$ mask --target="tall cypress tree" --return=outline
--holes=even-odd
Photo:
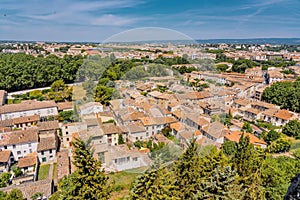
[[[76,139],[73,143],[74,149],[74,159],[73,163],[76,167],[76,171],[67,177],[63,179],[59,185],[60,191],[61,189],[60,199],[73,200],[80,200],[87,199],[92,200],[105,199],[109,199],[110,193],[110,188],[108,185],[108,177],[104,175],[104,171],[101,168],[101,163],[94,159],[92,152],[88,144],[80,139]]]

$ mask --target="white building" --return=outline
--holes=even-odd
[[[0,119],[2,120],[11,119],[28,116],[39,115],[42,117],[45,117],[54,116],[58,115],[57,106],[57,104],[53,101],[43,101],[27,100],[17,104],[11,104],[0,107]]]
[[[1,133],[0,136],[0,149],[5,150],[9,150],[11,151],[15,161],[16,161],[20,160],[18,159],[24,157],[30,153],[34,152],[37,150],[38,142],[38,133],[36,128],[30,128],[26,130],[16,131],[5,133]]]

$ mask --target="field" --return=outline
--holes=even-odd
[[[48,178],[49,174],[49,172],[50,164],[45,164],[47,165],[41,165],[39,168],[38,176],[38,180],[44,180]]]
[[[136,177],[144,172],[145,168],[139,168],[137,169],[131,170],[114,173],[109,174],[109,182],[110,180],[114,184],[112,189],[113,191],[111,195],[111,200],[124,199],[127,197],[128,197],[131,184],[135,179]]]

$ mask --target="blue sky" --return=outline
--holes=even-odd
[[[176,30],[196,39],[245,38],[294,37],[300,37],[300,0],[190,0],[0,0],[0,40],[29,40],[52,41],[95,41],[100,42],[114,34],[133,28],[148,27],[161,27]]]

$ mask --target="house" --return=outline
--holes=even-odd
[[[72,146],[72,136],[75,132],[76,133],[83,131],[87,131],[87,124],[82,122],[77,122],[79,123],[72,123],[62,124],[61,127],[62,145],[64,147],[68,148],[68,147]]]
[[[58,146],[58,139],[56,134],[45,134],[39,136],[39,142],[37,148],[38,158],[40,163],[52,162],[54,161],[56,157],[56,153]]]
[[[273,121],[274,125],[279,126],[283,126],[289,122],[290,120],[294,120],[298,118],[297,117],[296,114],[293,113],[287,110],[283,109],[281,110],[280,110],[275,114],[273,118],[275,119]]]
[[[199,130],[204,126],[209,124],[209,121],[204,118],[203,116],[200,116],[192,114],[188,116],[187,115],[186,124],[197,129],[198,130]]]
[[[12,152],[9,150],[4,150],[0,149],[0,174],[4,172],[9,172],[10,167],[12,162],[14,161],[13,159]]]
[[[84,115],[95,114],[99,112],[103,112],[103,105],[101,103],[97,102],[90,102],[88,103],[87,103],[83,105],[79,106],[79,111],[77,112],[81,115],[80,116]]]
[[[127,145],[123,145],[113,146],[109,146],[108,149],[107,153],[104,160],[106,168],[106,170],[111,171],[120,171],[132,169],[136,168],[149,166],[151,164],[151,160],[148,156],[147,154],[141,153],[138,150],[134,149],[130,150]]]
[[[28,116],[20,117],[12,119],[14,128],[23,128],[23,129],[27,127],[31,127],[37,125],[37,124],[40,120],[40,115],[31,115],[33,116]]]
[[[118,145],[118,142],[119,134],[122,134],[122,132],[120,128],[113,123],[106,123],[108,124],[103,124],[100,126],[103,131],[103,133],[106,137],[107,139],[107,143],[110,145]]]
[[[242,135],[244,134],[244,137],[249,136],[250,140],[250,144],[251,142],[255,147],[266,148],[267,148],[267,143],[264,141],[260,139],[254,135],[250,133],[243,133],[240,131],[234,131],[227,133],[224,137],[226,142],[227,141],[232,141],[238,143]]]
[[[35,171],[37,167],[38,163],[37,155],[36,152],[31,154],[30,154],[24,157],[19,159],[17,167],[18,166],[20,168],[23,173],[24,174],[31,173]]]
[[[57,120],[53,121],[47,121],[39,122],[37,125],[39,134],[41,135],[42,134],[54,133],[58,134],[59,132],[59,124]]]
[[[247,108],[244,112],[244,116],[243,118],[247,121],[251,121],[249,122],[260,119],[262,114],[263,113],[259,110],[254,108]]]
[[[10,119],[27,116],[39,115],[41,118],[45,118],[51,116],[56,116],[58,113],[57,108],[57,104],[53,101],[43,101],[29,100],[25,100],[18,104],[11,104],[0,107],[0,118],[1,120]]]
[[[226,134],[227,130],[225,126],[221,123],[217,121],[214,122],[209,124],[205,126],[201,129],[202,134],[208,138],[209,139],[215,142],[219,143],[223,143],[224,141],[224,135]]]
[[[159,133],[161,133],[162,129],[167,126],[171,124],[171,123],[175,123],[178,121],[173,117],[159,117],[155,118],[151,117],[142,117],[144,118],[140,118],[140,120],[143,125],[146,129],[146,137],[149,138],[149,137]]]
[[[38,142],[38,136],[37,129],[35,128],[27,128],[29,129],[16,131],[5,133],[1,133],[0,136],[0,149],[5,150],[10,150],[12,153],[14,160],[17,161],[21,158],[37,150]]]
[[[150,137],[150,135],[147,135],[146,129],[142,123],[140,122],[131,122],[127,124],[126,127],[128,130],[128,140],[132,142],[134,142],[138,140],[142,140],[149,139]]]
[[[179,138],[179,132],[180,132],[186,129],[186,125],[184,123],[180,122],[175,122],[177,123],[172,123],[170,126],[171,130],[172,130],[171,134],[178,138]]]
[[[57,104],[58,112],[65,111],[73,111],[73,102],[58,102]]]

